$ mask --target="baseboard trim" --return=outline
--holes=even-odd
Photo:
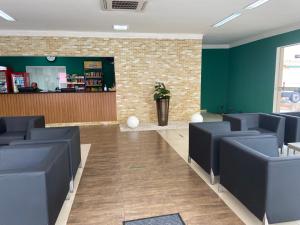
[[[52,123],[46,124],[46,127],[56,127],[73,126],[87,126],[104,125],[117,125],[120,123],[117,121],[100,121],[98,122],[82,122],[66,123]]]

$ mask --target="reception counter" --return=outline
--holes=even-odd
[[[117,121],[116,104],[116,92],[86,92],[84,93],[41,93],[19,94],[0,94],[0,116],[34,115],[44,115],[47,123],[75,123],[94,122]]]

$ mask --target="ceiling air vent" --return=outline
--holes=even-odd
[[[144,8],[146,4],[146,0],[101,0],[101,4],[103,9],[105,10],[114,11],[142,11]]]

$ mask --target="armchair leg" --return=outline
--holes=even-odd
[[[74,180],[72,177],[72,181],[71,179],[69,186],[70,184],[70,193],[73,193],[74,191]]]
[[[263,218],[263,222],[262,225],[269,225],[268,218],[267,220],[267,215],[265,214]]]
[[[219,182],[218,187],[218,192],[221,193],[225,192],[225,189]]]
[[[69,192],[66,197],[66,200],[70,200],[71,196],[71,193]]]
[[[188,163],[191,163],[191,158],[189,154],[188,159]]]
[[[210,177],[211,185],[214,185],[215,183],[215,178],[213,170],[211,168]]]

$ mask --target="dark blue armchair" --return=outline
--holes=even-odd
[[[31,129],[30,133],[30,137],[28,140],[18,141],[11,142],[11,145],[17,145],[36,144],[49,143],[47,144],[56,143],[67,143],[68,147],[69,159],[69,165],[70,187],[70,191],[73,192],[74,186],[74,180],[78,169],[81,164],[81,158],[80,135],[80,131],[78,125],[73,127],[66,127],[44,128],[39,128]]]
[[[219,145],[221,137],[236,136],[242,136],[257,135],[261,134],[257,131],[231,131],[230,124],[229,122],[205,122],[201,123],[189,123],[189,162],[191,162],[191,158],[208,173],[211,177],[211,183],[214,184],[214,177],[219,175]]]
[[[22,140],[30,138],[30,130],[33,128],[44,128],[45,126],[45,121],[44,116],[19,116],[14,117],[0,117],[0,145],[9,145],[10,142],[16,140]]]
[[[5,146],[0,148],[0,224],[7,225],[54,225],[64,202],[67,196],[69,188],[68,159],[67,144],[54,144],[52,145],[37,145],[15,146]]]
[[[255,215],[260,219],[264,220],[266,224],[271,223],[277,223],[298,220],[300,219],[300,163],[300,157],[279,157],[277,141],[276,137],[267,135],[258,137],[231,137],[222,139],[220,145],[220,183],[238,199]]]
[[[223,115],[223,121],[229,121],[231,124],[231,129],[235,131],[256,130],[263,134],[271,134],[277,136],[278,144],[278,148],[282,148],[284,142],[285,124],[285,118],[280,116],[262,113],[243,113],[239,114],[227,114]]]

